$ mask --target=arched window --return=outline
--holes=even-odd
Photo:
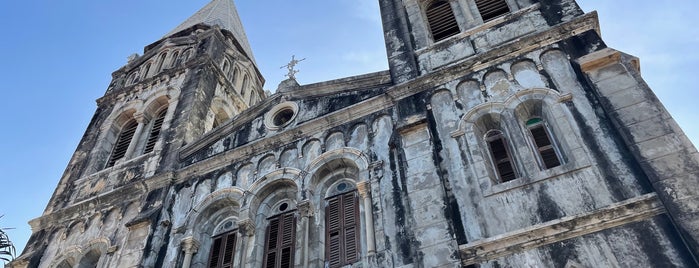
[[[241,88],[241,95],[243,95],[244,99],[247,99],[248,85],[248,76],[246,75],[244,75]]]
[[[170,67],[174,67],[176,66],[179,55],[179,51],[175,51],[172,56],[170,64]]]
[[[325,215],[325,260],[327,267],[333,268],[351,264],[357,261],[359,256],[359,208],[357,191],[348,182],[341,182],[336,185],[334,190],[341,193],[330,197],[326,199]]]
[[[151,67],[151,63],[147,63],[144,69],[143,75],[143,79],[147,78],[148,76],[149,78],[149,72]]]
[[[98,265],[101,255],[101,254],[98,250],[92,249],[94,250],[89,251],[80,261],[77,266],[79,268],[96,268]]]
[[[214,116],[214,120],[213,122],[212,129],[217,127],[221,125],[229,119],[231,117],[225,111],[223,108],[219,108],[216,112]]]
[[[517,174],[514,165],[507,140],[502,131],[495,129],[486,132],[485,138],[490,154],[491,160],[493,165],[499,182],[501,183],[513,180],[517,178]]]
[[[235,87],[235,82],[237,81],[237,77],[239,73],[239,71],[238,67],[234,67],[233,74],[231,78],[231,82]]]
[[[135,83],[139,81],[139,75],[137,71],[135,71],[130,74],[128,79],[127,80],[127,84],[130,85]]]
[[[158,139],[160,135],[165,116],[167,112],[167,107],[159,111],[156,117],[152,122],[151,129],[150,129],[144,150],[144,154],[152,152]]]
[[[457,34],[460,32],[457,22],[450,4],[448,1],[438,0],[429,4],[426,10],[426,14],[428,25],[434,41],[436,42]]]
[[[539,163],[543,169],[549,169],[561,165],[561,157],[547,124],[544,120],[538,117],[530,118],[526,123],[526,126],[535,147],[539,159]]]
[[[506,14],[510,12],[510,10],[505,0],[476,0],[476,5],[483,21],[486,22]]]
[[[112,167],[118,160],[123,158],[126,154],[128,148],[134,136],[138,124],[135,119],[131,119],[125,123],[122,128],[115,143],[111,154],[106,167]]]
[[[230,66],[228,60],[224,60],[222,69],[225,76],[226,75],[227,75],[230,69]]]
[[[264,256],[264,263],[263,267],[268,268],[288,268],[293,267],[294,262],[295,244],[295,233],[296,219],[293,212],[287,212],[267,219],[269,224],[267,225]],[[286,204],[285,202],[282,206]]]
[[[158,61],[158,66],[156,72],[158,72],[162,71],[166,58],[167,54],[166,52],[165,52],[161,54]]]

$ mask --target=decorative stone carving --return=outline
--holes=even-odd
[[[310,217],[314,216],[314,209],[312,203],[308,200],[303,200],[297,204],[297,209],[299,210],[299,214],[303,217]]]
[[[200,246],[200,244],[197,240],[190,236],[183,239],[181,243],[182,251],[183,251],[188,254],[193,254],[197,252]]]
[[[254,236],[255,232],[255,226],[251,219],[245,219],[237,222],[238,227],[238,231],[241,235],[248,236]]]

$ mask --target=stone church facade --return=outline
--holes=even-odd
[[[699,154],[640,76],[639,59],[607,47],[600,37],[597,14],[583,12],[574,0],[379,0],[390,70],[306,85],[289,78],[270,96],[263,91],[264,78],[259,71],[232,0],[215,0],[112,74],[113,78],[43,215],[31,221],[33,234],[23,253],[9,267],[555,267],[696,267],[699,247]]]

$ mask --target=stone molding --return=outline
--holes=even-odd
[[[637,197],[628,199],[594,211],[578,215],[565,217],[476,241],[459,246],[463,266],[485,262],[516,253],[548,245],[554,243],[589,234],[634,222],[647,220],[655,216],[665,213],[665,209],[654,192]]]
[[[255,235],[255,224],[253,223],[251,219],[243,219],[245,220],[240,220],[237,222],[238,228],[238,232],[242,235],[250,237]]]
[[[189,236],[189,237],[184,238],[181,243],[182,250],[186,253],[190,253],[192,254],[197,253],[200,247],[200,243],[195,239],[193,237]]]
[[[361,181],[356,184],[357,189],[359,194],[363,199],[369,197],[371,192],[371,182],[369,181]]]

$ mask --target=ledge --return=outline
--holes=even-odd
[[[592,212],[562,218],[480,240],[459,246],[460,255],[464,266],[485,262],[505,256],[581,236],[630,223],[646,220],[666,212],[655,192],[644,195],[622,201]]]

